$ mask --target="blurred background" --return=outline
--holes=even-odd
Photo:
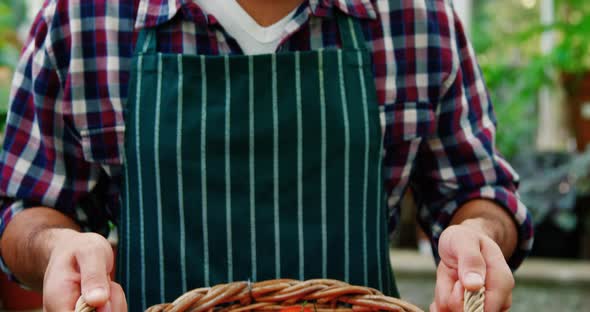
[[[521,176],[520,195],[533,215],[536,231],[536,239],[532,255],[516,274],[517,286],[515,291],[513,311],[590,311],[590,152],[587,148],[590,141],[590,0],[453,0],[476,51],[498,118],[497,147],[514,166]],[[414,221],[413,202],[410,193],[405,200],[401,226],[392,238],[392,256],[403,297],[426,309],[433,296],[434,267],[428,245],[423,241]],[[11,77],[30,24],[42,4],[43,0],[0,0],[0,129],[4,129]],[[40,306],[40,298],[35,294],[24,292],[2,276],[0,280],[0,310],[33,310]]]

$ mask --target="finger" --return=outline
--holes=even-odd
[[[64,283],[59,284],[55,282],[55,286],[47,287],[47,291],[43,291],[43,303],[44,311],[51,312],[56,311],[73,311],[78,297],[80,296],[79,288],[78,284]]]
[[[464,287],[471,291],[477,290],[484,286],[486,271],[486,263],[481,251],[481,240],[479,234],[471,230],[467,230],[458,226],[447,228],[447,233],[443,233],[444,237],[441,234],[441,241],[440,248],[441,260],[445,261],[450,267],[457,266],[459,277]]]
[[[460,281],[457,281],[454,285],[448,301],[449,303],[449,307],[450,311],[457,312],[462,312],[463,310],[463,306],[464,288]]]
[[[510,294],[506,299],[502,307],[502,310],[500,311],[509,311],[512,305],[512,294]]]
[[[80,295],[79,277],[79,273],[73,269],[73,259],[70,257],[57,257],[51,259],[47,267],[44,279],[43,292],[43,309],[48,312],[59,311],[73,311],[77,300]]]
[[[500,311],[511,306],[512,298],[512,293],[515,283],[513,275],[499,247],[492,241],[483,241],[482,248],[482,253],[486,259],[488,266],[488,273],[486,278],[485,307],[485,311]]]
[[[446,266],[446,263],[440,262],[437,270],[435,292],[435,300],[437,311],[443,312],[448,311],[448,302],[454,283],[458,280],[457,271]]]
[[[110,295],[110,283],[109,274],[113,266],[113,254],[111,246],[103,237],[96,234],[86,234],[87,241],[83,248],[78,249],[75,254],[79,267],[81,278],[81,291],[87,304],[96,307],[100,307],[106,304]]]
[[[104,305],[96,310],[98,312],[112,312],[112,305],[110,301],[107,301]]]
[[[110,286],[111,292],[111,296],[110,300],[111,304],[112,312],[127,312],[127,305],[125,295],[123,290],[121,286],[115,282],[111,282]]]
[[[500,311],[507,306],[509,307],[511,304],[512,290],[514,286],[514,280],[510,271],[490,270],[487,279],[485,296],[485,311]]]
[[[436,303],[437,302],[433,302],[429,307],[429,312],[439,312],[439,309]]]

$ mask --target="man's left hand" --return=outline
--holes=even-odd
[[[484,311],[493,312],[508,311],[511,306],[512,298],[512,293],[515,283],[512,273],[498,244],[476,226],[466,223],[451,226],[442,232],[439,242],[439,254],[441,259],[437,271],[435,294],[435,298],[430,307],[431,312],[463,311],[463,302],[464,290],[476,291],[485,286],[485,300]]]

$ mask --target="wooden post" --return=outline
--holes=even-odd
[[[562,151],[572,149],[573,142],[568,120],[568,113],[564,102],[565,96],[562,88],[556,87],[543,87],[539,93],[538,115],[537,144],[538,151]],[[555,22],[555,15],[554,0],[541,0],[540,7],[541,23],[549,25]],[[555,42],[555,33],[552,31],[548,31],[542,34],[541,41],[541,52],[545,54],[549,53],[554,48]],[[552,79],[559,80],[559,74],[552,69],[548,68],[548,76]]]

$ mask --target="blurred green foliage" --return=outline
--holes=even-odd
[[[560,74],[565,73],[581,74],[590,70],[590,0],[555,0],[555,23],[550,25],[542,25],[540,21],[539,4],[540,0],[474,0],[474,9],[473,26],[471,37],[495,107],[499,126],[497,136],[497,147],[507,158],[511,159],[523,153],[533,152],[537,125],[536,105],[538,93],[542,87],[556,88],[560,83]],[[545,55],[540,52],[540,38],[544,31],[554,31],[557,41],[555,47]]]
[[[0,0],[0,69],[7,70],[11,72],[16,66],[18,59],[19,52],[21,48],[21,43],[18,38],[17,30],[21,24],[26,21],[26,1],[18,0]],[[10,79],[0,81],[0,129],[4,129],[5,118],[7,109],[10,85]]]
[[[498,121],[498,131],[496,137],[497,146],[500,152],[510,159],[514,157],[524,149],[532,149],[536,127],[536,118],[535,109],[537,83],[541,76],[524,69],[539,46],[538,38],[530,38],[530,42],[523,44],[517,40],[518,35],[529,27],[529,23],[538,21],[538,10],[525,8],[517,1],[509,0],[474,1],[474,12],[471,37],[481,67],[485,77],[491,99],[494,104]]]
[[[559,32],[560,38],[559,43],[548,57],[548,60],[556,67],[566,72],[575,73],[585,72],[590,70],[590,1],[586,0],[557,0],[558,18],[557,22],[549,27]]]
[[[16,29],[22,20],[22,18],[25,14],[23,1],[9,0],[0,0],[0,66],[4,66],[15,67],[18,58],[19,46],[16,34]]]

